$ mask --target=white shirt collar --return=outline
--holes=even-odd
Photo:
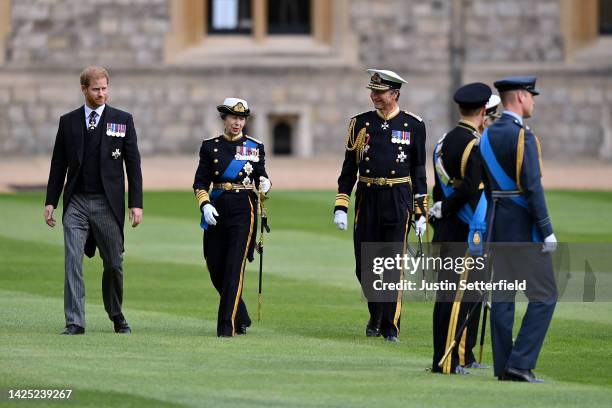
[[[523,118],[514,112],[508,110],[504,110],[503,113],[503,114],[507,114],[511,116],[517,120],[518,120],[521,125],[523,125]]]
[[[96,117],[96,121],[99,121],[105,108],[105,104],[104,104],[95,109],[95,110],[98,116]],[[84,106],[85,114],[85,116],[86,122],[89,118],[89,116],[94,109],[90,108],[86,103]]]

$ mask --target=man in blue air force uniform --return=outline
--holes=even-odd
[[[501,380],[532,382],[541,382],[532,374],[556,305],[556,289],[550,252],[556,249],[556,240],[548,213],[541,181],[542,167],[541,152],[539,140],[524,123],[524,119],[531,117],[535,106],[534,96],[540,94],[535,86],[536,77],[509,77],[494,83],[500,94],[504,110],[502,116],[483,133],[480,144],[480,152],[483,160],[485,189],[489,204],[488,229],[492,228],[490,241],[494,243],[493,262],[494,281],[527,278],[525,294],[530,300],[519,331],[514,342],[512,336],[515,307],[515,291],[508,290],[492,292],[491,331],[495,375]]]

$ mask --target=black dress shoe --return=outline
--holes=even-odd
[[[381,335],[380,330],[381,329],[367,327],[366,330],[366,336],[369,337],[378,337]]]
[[[380,326],[380,322],[377,323],[370,320],[367,325],[366,328],[366,336],[369,337],[377,337],[381,336]]]
[[[124,334],[131,334],[131,329],[129,325],[125,319],[122,313],[120,313],[120,314],[113,317],[114,329],[115,333]]]
[[[503,381],[513,381],[535,383],[541,383],[545,381],[539,379],[535,376],[531,370],[526,370],[509,367],[508,366],[502,375],[500,379]]]
[[[249,327],[245,324],[240,324],[236,330],[236,335],[246,335],[247,333],[247,329]]]
[[[387,338],[386,336],[386,341],[389,342],[395,343],[399,343],[400,341],[397,336],[388,336]]]
[[[71,324],[67,325],[63,332],[60,334],[65,335],[79,335],[84,334],[85,330],[83,327],[74,324]]]

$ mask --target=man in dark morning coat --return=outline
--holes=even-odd
[[[62,222],[64,229],[65,265],[64,304],[66,327],[62,334],[71,335],[83,334],[85,330],[85,294],[83,274],[83,254],[93,258],[97,246],[104,265],[102,283],[103,299],[106,312],[113,323],[115,332],[129,334],[131,330],[122,313],[123,287],[123,254],[125,206],[124,198],[125,186],[124,163],[128,181],[128,198],[129,216],[134,228],[141,222],[143,205],[142,178],[136,132],[131,114],[106,105],[109,75],[104,68],[92,66],[83,70],[80,77],[81,89],[85,98],[85,105],[61,117],[52,156],[44,212],[45,222],[52,228],[56,223],[53,214],[63,190],[63,213]]]

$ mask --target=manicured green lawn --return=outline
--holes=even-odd
[[[388,344],[380,339],[366,339],[363,332],[368,313],[354,275],[351,234],[337,231],[332,222],[333,192],[274,192],[268,203],[272,232],[266,239],[263,322],[253,324],[248,335],[226,340],[215,338],[217,295],[210,282],[201,254],[201,234],[195,200],[190,192],[146,193],[144,223],[138,229],[126,229],[124,312],[134,331],[131,336],[115,335],[103,309],[101,295],[101,261],[97,258],[85,262],[88,325],[86,336],[68,337],[57,335],[63,327],[63,245],[61,225],[52,230],[42,222],[43,194],[0,195],[0,388],[5,395],[8,388],[73,388],[73,406],[229,406],[310,406],[343,407],[371,406],[494,407],[607,406],[612,404],[612,303],[559,303],[536,372],[547,381],[541,385],[496,382],[491,370],[474,370],[470,376],[444,376],[427,373],[424,369],[431,365],[431,303],[403,303],[401,344]],[[577,242],[612,242],[612,218],[608,216],[612,193],[549,192],[548,203],[559,240]],[[245,285],[245,299],[256,321],[257,263],[249,264]],[[491,364],[490,343],[487,339],[484,361]],[[28,406],[23,400],[8,406]],[[39,401],[28,404],[39,407],[47,405]]]

